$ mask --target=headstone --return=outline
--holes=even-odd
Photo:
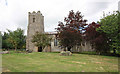
[[[72,56],[72,53],[69,51],[61,51],[60,54],[62,56]]]
[[[34,52],[32,50],[27,50],[26,52],[30,53]]]
[[[9,51],[3,51],[1,52],[0,53],[1,54],[9,54]]]

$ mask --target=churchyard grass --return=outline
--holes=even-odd
[[[29,53],[28,54],[24,53],[16,53],[12,51],[10,54],[3,54],[2,57],[2,71],[5,72],[118,72],[118,57],[108,56],[95,55],[81,54],[74,54],[71,56],[60,56],[59,53],[54,53],[48,52],[48,53],[43,52],[39,52]]]

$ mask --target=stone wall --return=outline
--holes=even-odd
[[[58,41],[56,46],[55,43],[56,42],[54,42],[56,38],[56,34],[52,34],[54,33],[50,34],[51,33],[48,34],[47,35],[52,38],[51,43],[50,41],[51,45],[46,47],[44,50],[46,50],[52,52],[59,52],[63,49],[59,48],[59,47],[58,43],[59,45]],[[47,47],[49,49],[46,49]]]
[[[30,50],[34,52],[38,52],[38,47],[37,47],[31,42],[32,38],[33,35],[37,32],[44,33],[48,35],[48,36],[52,38],[51,43],[51,45],[49,46],[47,46],[43,49],[41,50],[44,52],[59,52],[63,50],[63,48],[62,50],[59,46],[59,42],[57,40],[57,45],[55,45],[55,41],[57,38],[56,37],[57,33],[55,32],[51,32],[47,33],[49,32],[44,32],[44,16],[39,12],[41,11],[35,12],[34,10],[31,14],[31,12],[28,13],[28,20],[29,18],[28,23],[27,37],[26,40],[26,49]],[[82,44],[79,46],[75,46],[70,50],[73,52],[77,52],[88,51],[92,51],[95,49],[92,49],[89,42],[85,42],[84,44],[86,45],[82,45]]]
[[[78,46],[74,46],[71,50],[73,52],[79,52],[90,51],[94,51],[95,49],[91,47],[93,46],[91,46],[89,41],[83,41],[85,42],[80,44],[82,45]]]
[[[46,46],[43,50],[43,52],[51,52],[51,46]]]
[[[84,52],[84,51],[94,51],[94,49],[92,48],[92,46],[91,46],[89,41],[85,41],[81,43],[81,45],[80,46],[74,46],[71,50],[72,52]],[[52,40],[51,40],[51,46],[50,46],[51,48],[50,49],[52,50],[50,52],[59,52],[65,49],[62,49],[59,47],[59,42],[57,41],[57,46],[55,45],[56,34],[50,34],[47,36],[52,37]],[[49,51],[49,48],[48,51]],[[47,50],[47,49],[46,50]]]

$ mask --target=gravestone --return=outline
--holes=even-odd
[[[72,56],[72,53],[69,51],[61,51],[60,54],[62,56]]]

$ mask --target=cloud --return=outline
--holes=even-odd
[[[15,30],[19,27],[25,30],[25,34],[27,34],[28,17],[28,12],[31,12],[36,11],[36,12],[40,10],[44,17],[45,32],[46,31],[55,31],[54,27],[55,28],[57,27],[58,21],[62,21],[63,22],[65,16],[66,18],[70,10],[74,10],[75,12],[79,10],[85,16],[84,18],[88,20],[88,23],[95,21],[95,22],[99,20],[102,15],[103,11],[107,12],[115,10],[117,10],[117,8],[118,0],[0,0],[0,31],[4,32],[6,29]]]
[[[118,7],[119,13],[120,11],[120,2],[119,0]]]

